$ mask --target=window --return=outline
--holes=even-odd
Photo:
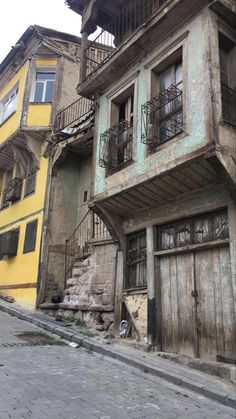
[[[11,115],[15,112],[17,108],[17,104],[18,94],[19,89],[18,85],[14,87],[8,94],[0,103],[0,123],[2,123]]]
[[[88,192],[86,189],[83,193],[83,203],[87,202],[88,198]]]
[[[182,72],[182,60],[177,60],[177,61],[160,72],[154,72],[155,84],[155,89],[153,89],[156,94],[153,98],[142,106],[142,132],[141,137],[143,143],[148,144],[150,149],[155,149],[156,146],[170,139],[183,131],[183,110],[182,95],[183,91]]]
[[[4,208],[8,206],[9,204],[9,202],[7,198],[8,188],[8,184],[9,186],[10,181],[12,181],[13,177],[13,165],[12,167],[5,171],[4,176],[4,185],[2,197],[2,203],[1,207]]]
[[[144,231],[135,234],[127,238],[127,271],[126,284],[125,288],[128,289],[147,287],[146,268],[146,232]]]
[[[14,229],[1,234],[0,239],[0,257],[1,261],[4,257],[12,257],[17,255],[19,236],[19,229]]]
[[[31,252],[35,250],[36,243],[37,229],[38,221],[37,219],[33,221],[28,223],[27,224],[26,228],[24,244],[23,253],[27,253]]]
[[[228,226],[228,217],[227,210],[222,210],[200,215],[168,224],[159,227],[158,242],[158,250],[168,250],[176,248],[186,247],[193,245],[215,241],[228,239],[229,235]]]
[[[36,74],[34,86],[33,97],[32,101],[37,103],[46,102],[52,102],[54,89],[55,79],[56,74],[55,71],[45,71],[41,70],[36,72]]]
[[[107,174],[110,174],[117,170],[123,168],[126,163],[132,160],[132,151],[133,129],[134,86],[130,86],[132,87],[123,93],[111,103],[111,122],[112,126],[101,135],[100,140],[100,148],[99,163],[101,167],[105,167],[107,170]]]
[[[27,170],[27,174],[26,178],[24,195],[26,196],[34,192],[35,190],[36,182],[36,178],[37,172],[34,165],[32,158],[29,161]]]
[[[221,85],[222,105],[222,113],[223,119],[231,123],[236,124],[236,43],[231,40],[221,33],[219,35],[219,44],[220,66]]]

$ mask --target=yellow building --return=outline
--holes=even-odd
[[[48,168],[48,161],[45,153],[46,147],[51,137],[56,113],[78,97],[75,88],[78,71],[79,61],[80,38],[67,34],[36,26],[31,26],[25,32],[0,65],[0,294],[6,294],[15,298],[17,302],[34,307],[37,303],[37,297],[40,290],[40,271],[44,248],[44,232],[47,216],[47,207],[50,185],[51,172]]]

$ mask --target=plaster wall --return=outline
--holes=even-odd
[[[157,45],[155,49],[130,68],[118,82],[114,82],[108,91],[100,97],[99,104],[98,137],[96,155],[97,155],[94,198],[105,192],[108,196],[116,193],[130,185],[138,184],[142,180],[147,179],[167,170],[171,166],[175,165],[177,158],[187,160],[189,155],[207,145],[210,140],[208,134],[209,118],[211,118],[210,79],[206,57],[208,37],[206,23],[208,18],[206,12],[199,15],[181,29],[173,33],[162,43]],[[166,59],[180,47],[182,47],[184,92],[184,132],[158,147],[157,152],[147,156],[147,148],[141,141],[141,107],[151,96],[151,74],[153,69]],[[111,100],[132,84],[134,84],[134,146],[133,161],[131,165],[110,176],[105,177],[105,170],[98,165],[99,156],[99,139],[101,134],[110,127],[110,116]]]
[[[70,105],[79,98],[79,97],[76,90],[77,83],[79,75],[79,62],[70,60],[65,57],[63,61],[63,66],[62,77],[60,87],[60,96],[59,98],[57,112],[58,112],[66,107]]]
[[[64,254],[64,250],[65,240],[68,239],[74,230],[77,224],[77,200],[79,184],[79,162],[77,157],[73,156],[68,156],[58,169],[54,171],[54,174],[51,179],[51,191],[49,217],[48,225],[49,243],[49,256],[47,270],[47,277],[46,284],[52,283],[62,291],[64,288],[64,263],[65,259]],[[46,291],[46,298],[49,297]]]
[[[20,124],[20,120],[21,116],[23,99],[26,80],[27,76],[28,68],[28,62],[26,62],[8,82],[1,90],[1,82],[0,85],[0,102],[6,96],[17,83],[19,83],[19,88],[16,111],[7,119],[0,125],[0,144],[6,141],[9,137],[15,133],[18,128]]]

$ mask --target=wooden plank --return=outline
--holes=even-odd
[[[171,291],[170,268],[170,257],[164,257],[160,259],[160,266],[161,298],[162,322],[162,351],[167,352],[172,352],[173,345],[172,340],[172,314],[171,310],[172,306],[171,301]]]
[[[193,357],[194,355],[194,326],[192,293],[193,269],[193,257],[192,252],[188,254],[180,254],[176,256],[176,262],[177,268],[176,273],[177,277],[178,311],[178,323],[176,321],[176,328],[178,324],[178,347],[180,353]]]
[[[172,195],[166,191],[164,185],[162,188],[160,185],[160,181],[159,183],[157,178],[156,180],[152,180],[148,185],[144,185],[148,188],[154,188],[155,191],[161,196],[162,200],[169,199],[173,196]]]
[[[135,198],[134,196],[129,194],[129,193],[128,191],[125,195],[126,199],[130,202],[131,202],[140,208],[143,208],[144,204],[143,206],[144,202],[140,202],[140,199],[139,198]]]
[[[174,352],[178,353],[179,351],[179,320],[178,313],[179,309],[178,304],[178,285],[177,264],[177,256],[173,256],[169,258],[170,265],[169,263],[170,269],[170,287],[171,301],[172,331],[172,352]]]
[[[116,201],[114,202],[119,202],[121,206],[123,206],[132,211],[133,210],[135,209],[135,205],[129,201],[127,201],[125,197],[120,195],[119,196],[115,196],[113,199]]]
[[[0,285],[0,290],[15,289],[22,289],[31,288],[35,288],[37,287],[37,283],[22,283],[18,284],[12,284]]]
[[[189,188],[186,188],[183,184],[179,182],[175,179],[174,175],[166,175],[162,180],[168,184],[168,187],[170,187],[176,190],[177,193],[183,193],[189,190]]]
[[[217,349],[217,354],[224,356],[225,352],[224,342],[223,309],[222,293],[221,284],[221,280],[220,253],[217,248],[212,251],[212,270],[214,285],[214,301],[216,321]]]
[[[137,198],[138,198],[145,203],[145,206],[152,205],[153,205],[157,202],[151,198],[149,198],[136,190],[131,190],[133,191],[128,192],[132,195]]]
[[[195,163],[196,164],[192,164],[192,169],[197,173],[204,179],[208,182],[211,182],[216,180],[216,176],[211,172],[207,170],[207,169],[200,165]]]
[[[182,193],[183,192],[186,192],[192,190],[187,184],[186,186],[186,182],[185,182],[178,177],[175,172],[172,174],[170,174],[170,178],[172,179],[174,183],[173,184],[177,187],[181,188]]]
[[[152,198],[158,199],[160,202],[164,200],[165,199],[163,195],[158,191],[156,185],[155,185],[151,183],[147,183],[142,186],[142,187],[148,194],[151,193],[151,195],[149,195],[154,197]]]
[[[145,197],[149,197],[153,199],[156,202],[154,203],[158,203],[162,200],[160,200],[160,196],[156,194],[151,190],[146,188],[145,186],[140,186],[142,187],[138,187],[138,191],[142,193],[144,196],[144,200],[145,198]]]
[[[203,178],[197,173],[191,168],[193,167],[186,167],[185,169],[184,167],[184,171],[186,175],[186,176],[193,180],[198,186],[198,188],[209,184],[210,183]]]
[[[222,308],[223,326],[223,330],[218,332],[218,336],[224,336],[224,346],[225,350],[224,357],[229,358],[236,359],[236,335],[235,312],[235,303],[233,295],[233,288],[231,272],[230,258],[229,247],[222,248],[216,250],[219,254],[220,280],[220,284],[216,285],[221,289],[222,299]],[[218,308],[216,304],[217,311]]]
[[[195,258],[196,268],[196,280],[199,297],[198,301],[199,303],[198,307],[199,325],[199,356],[208,360],[216,360],[217,350],[216,320],[215,311],[214,281],[213,274],[212,253],[212,249],[208,249],[196,252]]]
[[[172,189],[167,187],[169,186],[161,179],[154,179],[156,180],[152,180],[152,184],[153,182],[162,192],[165,196],[167,198],[171,198],[177,194],[176,190],[170,190]]]
[[[183,169],[175,172],[175,178],[181,181],[192,190],[199,188],[199,184],[194,181],[193,179],[188,177],[184,171],[184,169]]]

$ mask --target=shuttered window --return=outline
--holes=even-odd
[[[28,223],[27,224],[26,228],[24,244],[23,253],[26,253],[31,252],[35,250],[36,243],[37,229],[38,221],[37,219],[33,221]]]
[[[3,236],[1,233],[0,238],[0,261],[3,260],[2,247],[2,240]]]

